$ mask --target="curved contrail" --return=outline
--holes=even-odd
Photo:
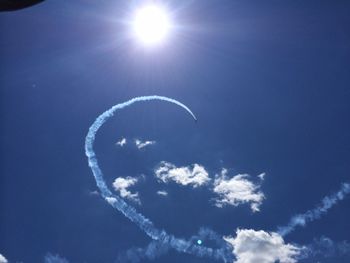
[[[221,238],[213,234],[213,231],[207,230],[210,234],[211,238],[216,240],[218,244],[220,244],[219,248],[213,248],[197,245],[193,241],[194,236],[188,240],[178,238],[170,234],[166,233],[166,231],[157,229],[151,221],[140,213],[138,213],[134,207],[128,204],[120,197],[112,193],[107,186],[103,177],[103,173],[99,167],[96,155],[93,149],[93,145],[95,140],[96,134],[99,129],[107,120],[113,116],[115,112],[131,105],[137,102],[157,100],[168,102],[179,106],[186,110],[196,122],[197,118],[187,106],[176,100],[166,97],[153,95],[155,96],[145,96],[133,98],[123,103],[117,104],[97,117],[93,124],[90,127],[85,140],[85,151],[89,165],[92,171],[97,185],[103,198],[112,206],[133,222],[153,240],[156,241],[164,247],[172,248],[178,251],[202,257],[208,257],[226,262],[233,262],[232,248],[227,242],[222,242]]]

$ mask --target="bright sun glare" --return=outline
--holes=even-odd
[[[161,42],[165,39],[169,32],[170,26],[170,20],[166,11],[160,7],[155,5],[149,5],[137,10],[133,22],[133,29],[136,36],[139,40],[145,44],[150,45],[157,44]]]

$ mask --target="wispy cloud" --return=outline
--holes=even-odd
[[[151,241],[147,246],[143,248],[135,247],[132,248],[123,253],[118,256],[117,263],[130,263],[130,262],[134,263],[145,262],[145,260],[150,261],[155,259],[167,253],[170,249],[168,245],[160,241]]]
[[[45,256],[44,261],[44,263],[68,263],[70,262],[66,259],[58,255],[54,255],[50,253],[49,253]]]
[[[177,167],[171,163],[163,161],[155,170],[155,176],[161,181],[165,183],[172,181],[185,186],[190,185],[194,187],[201,186],[207,184],[210,180],[208,173],[202,165],[196,164],[191,165],[193,166]]]
[[[96,190],[92,191],[91,192],[90,190],[89,195],[94,196],[100,196],[100,193]]]
[[[266,173],[262,173],[257,176],[262,180],[264,180],[266,175]]]
[[[157,190],[157,194],[161,196],[168,196],[168,192],[163,190],[159,190],[158,192]]]
[[[225,169],[223,169],[220,175],[217,176],[214,182],[213,192],[219,196],[214,199],[216,207],[222,207],[226,205],[238,206],[239,204],[246,203],[250,203],[251,208],[254,213],[260,210],[260,206],[264,198],[264,194],[260,190],[260,184],[256,183],[256,184],[249,180],[250,176],[246,174],[239,174],[231,178],[228,177],[228,171]]]
[[[157,142],[155,141],[142,141],[138,139],[136,139],[135,142],[136,147],[139,149],[141,149],[151,145],[153,145]]]
[[[127,144],[127,142],[126,138],[121,138],[120,140],[116,142],[116,145],[122,147],[126,144]]]
[[[0,263],[8,263],[8,261],[0,252]]]
[[[335,242],[329,238],[323,236],[320,238],[314,239],[312,243],[303,247],[301,255],[298,258],[301,260],[308,259],[306,260],[314,259],[315,261],[319,259],[330,258],[334,259],[337,258],[346,257],[350,256],[350,243],[347,241]]]
[[[138,179],[136,178],[130,177],[122,178],[124,177],[119,177],[114,180],[113,185],[115,191],[119,192],[120,196],[127,199],[131,200],[135,202],[140,203],[139,195],[138,192],[132,193],[132,192],[128,190],[128,188],[135,185],[138,181]]]
[[[236,232],[236,237],[224,237],[225,240],[232,245],[233,249],[233,254],[235,255],[236,259],[235,263],[273,263],[277,261],[283,263],[293,263],[298,262],[296,258],[300,253],[300,248],[294,245],[290,244],[286,244],[283,239],[278,233],[261,231],[257,231],[250,229],[238,229]]]
[[[278,234],[279,232],[283,237],[293,231],[298,226],[304,226],[308,223],[320,218],[324,214],[331,208],[340,201],[344,199],[346,195],[350,193],[350,183],[343,183],[339,191],[323,198],[320,205],[317,206],[313,209],[306,212],[302,214],[298,214],[292,217],[290,221],[286,226],[278,227]]]

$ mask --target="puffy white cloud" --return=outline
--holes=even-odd
[[[209,185],[210,190],[218,196],[214,199],[216,207],[222,207],[226,205],[238,206],[240,204],[249,203],[253,212],[259,211],[260,206],[264,198],[264,194],[259,189],[265,175],[264,173],[257,176],[260,178],[259,183],[255,183],[249,180],[250,175],[242,174],[237,175],[230,179],[227,174],[229,172],[225,169],[222,169],[221,175],[217,175],[213,183]],[[195,187],[196,187],[208,184],[211,180],[208,173],[204,167],[198,164],[194,164],[190,166],[178,167],[171,163],[163,161],[159,165],[154,172],[159,181],[166,183],[172,181],[185,186],[189,185]]]
[[[142,141],[138,139],[136,139],[135,142],[136,147],[139,149],[141,149],[147,146],[152,145],[156,143],[155,141]]]
[[[155,174],[158,179],[166,183],[170,181],[173,181],[184,186],[191,185],[194,187],[196,187],[207,184],[210,180],[208,173],[202,165],[196,164],[191,165],[193,166],[183,167],[177,167],[173,164],[163,161],[155,170]]]
[[[237,206],[243,203],[250,203],[252,211],[255,212],[259,211],[259,208],[264,198],[264,194],[259,190],[261,184],[255,184],[251,181],[249,179],[250,176],[246,174],[238,174],[232,178],[228,178],[227,173],[229,172],[225,169],[223,169],[220,176],[217,176],[214,182],[214,186],[213,191],[219,196],[214,199],[217,207],[222,207],[226,205],[230,205]]]
[[[139,195],[138,192],[134,193],[130,192],[128,189],[130,187],[134,185],[138,182],[138,179],[136,178],[130,177],[122,178],[124,177],[119,177],[114,180],[113,185],[115,191],[119,192],[120,196],[136,202],[139,203],[140,203]]]
[[[0,263],[8,263],[8,261],[1,253],[0,256]]]
[[[163,190],[159,190],[158,192],[157,190],[157,194],[161,196],[168,196],[168,192],[167,192]]]
[[[300,253],[300,248],[294,245],[290,244],[286,244],[283,239],[278,233],[261,231],[257,231],[250,229],[238,229],[236,232],[236,237],[224,237],[225,240],[233,246],[233,252],[236,257],[235,263],[274,263],[277,261],[281,263],[293,263],[297,262],[296,258]]]
[[[118,141],[117,140],[116,145],[123,147],[127,142],[126,138],[121,138],[122,139]]]

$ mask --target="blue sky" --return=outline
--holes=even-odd
[[[149,50],[127,37],[129,28],[123,22],[142,1],[78,1],[48,1],[28,9],[0,14],[1,152],[0,199],[0,253],[11,262],[43,262],[47,253],[58,254],[71,262],[113,262],[130,248],[147,246],[151,240],[137,227],[96,194],[97,188],[84,153],[84,141],[89,127],[98,115],[112,106],[137,96],[158,94],[176,99],[187,105],[197,115],[198,123],[176,106],[157,101],[137,104],[116,114],[99,132],[95,147],[106,181],[112,190],[115,178],[135,177],[139,180],[130,191],[139,193],[140,205],[128,199],[128,202],[153,221],[155,226],[179,237],[188,238],[198,232],[200,227],[209,227],[221,235],[236,237],[236,228],[270,232],[287,224],[294,215],[315,208],[324,197],[338,191],[344,182],[349,182],[350,162],[350,90],[350,29],[350,2],[343,1],[167,1],[176,22],[184,27],[172,36],[160,47]],[[252,212],[251,202],[219,208],[215,204],[212,184],[195,188],[171,181],[165,183],[158,181],[154,174],[162,160],[179,167],[191,167],[196,163],[204,167],[212,183],[225,167],[231,179],[238,174],[250,174],[249,179],[264,196],[259,212]],[[349,240],[350,200],[346,197],[319,219],[297,228],[283,239],[285,243],[318,249],[317,243],[326,238],[338,244]],[[216,262],[172,250],[151,262]],[[350,252],[326,257],[310,257],[299,262],[345,262]],[[157,142],[140,150],[135,146],[135,139]],[[127,138],[127,144],[120,148],[116,143],[122,138]],[[165,198],[155,193],[160,190],[168,191]],[[262,173],[267,173],[262,181],[257,176]]]

